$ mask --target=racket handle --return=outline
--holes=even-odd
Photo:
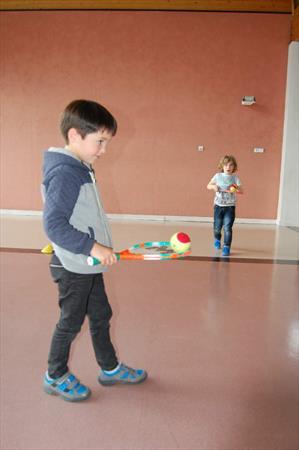
[[[96,258],[95,258],[91,256],[87,257],[87,263],[89,266],[93,266],[101,264],[101,261]],[[115,253],[115,255],[118,261],[119,259],[120,261],[120,255],[119,253]]]

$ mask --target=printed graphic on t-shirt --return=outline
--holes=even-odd
[[[239,178],[235,175],[229,175],[222,173],[218,173],[212,178],[211,182],[216,183],[220,190],[215,194],[214,203],[219,206],[234,206],[236,203],[236,194],[229,192],[223,192],[229,189],[232,184],[241,185]]]
[[[219,205],[220,206],[231,206],[235,205],[236,201],[236,195],[235,193],[223,192],[219,191],[221,192],[217,192],[215,196],[215,204]]]

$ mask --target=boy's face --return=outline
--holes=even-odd
[[[227,162],[227,163],[223,165],[223,172],[226,174],[232,174],[234,171],[234,167],[235,169],[234,163],[231,161]]]
[[[73,152],[76,156],[84,162],[91,164],[93,164],[100,156],[106,152],[107,145],[113,136],[108,130],[102,129],[96,132],[87,134],[83,139],[76,129],[73,128],[68,131],[69,143],[66,147]]]

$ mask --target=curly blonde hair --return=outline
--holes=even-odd
[[[233,172],[236,172],[238,167],[237,162],[234,156],[232,155],[225,155],[225,156],[221,158],[218,165],[218,169],[220,169],[222,173],[223,171],[223,166],[229,163],[230,162],[232,162],[234,166],[234,168]]]

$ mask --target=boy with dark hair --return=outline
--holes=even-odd
[[[97,381],[103,385],[111,385],[117,383],[135,384],[144,381],[148,375],[144,370],[131,368],[118,361],[109,333],[112,311],[104,287],[103,274],[111,264],[116,263],[117,259],[113,251],[109,225],[97,189],[92,163],[106,152],[107,146],[117,130],[117,122],[108,110],[96,102],[85,100],[75,100],[68,105],[62,115],[60,129],[66,143],[65,148],[51,148],[45,153],[43,170],[44,178],[42,187],[44,200],[44,211],[43,218],[45,230],[55,250],[50,263],[50,270],[54,281],[58,285],[61,314],[53,335],[48,361],[48,370],[44,377],[43,387],[46,393],[57,395],[68,401],[82,401],[90,396],[91,390],[82,384],[68,369],[68,362],[71,344],[80,330],[86,315],[89,320],[90,331],[97,362],[101,368]],[[100,260],[102,264],[90,267],[85,260],[90,255]]]

